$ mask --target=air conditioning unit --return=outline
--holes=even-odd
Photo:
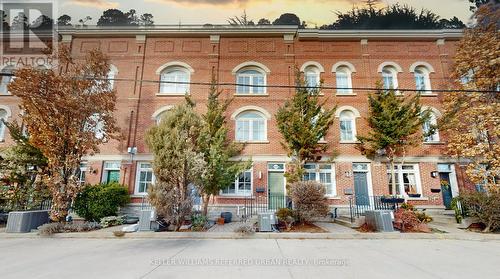
[[[380,232],[392,232],[394,231],[393,224],[393,212],[390,210],[368,210],[366,211],[365,212],[365,222]]]
[[[141,210],[141,211],[139,219],[139,226],[138,230],[141,231],[150,231],[155,229],[156,219],[156,212],[153,210]]]
[[[10,212],[8,216],[6,230],[7,233],[25,233],[29,232],[34,229],[35,229],[44,224],[49,223],[49,214],[47,210],[39,210],[35,211],[18,211]]]
[[[272,226],[277,224],[277,218],[276,218],[274,213],[272,212],[269,212],[265,213],[259,213],[258,215],[259,229],[260,232],[269,232],[273,231],[273,227]]]

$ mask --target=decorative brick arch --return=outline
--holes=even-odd
[[[232,70],[232,74],[234,75],[239,71],[247,67],[253,67],[261,69],[265,74],[269,74],[271,72],[269,68],[263,64],[258,62],[252,61],[246,61],[248,62],[244,62],[238,65]]]
[[[257,111],[261,113],[267,120],[270,120],[272,116],[271,115],[268,111],[260,107],[256,106],[246,106],[242,107],[233,112],[232,116],[231,114],[231,119],[234,120],[235,120],[238,115],[243,112],[248,111]]]
[[[319,62],[313,61],[307,61],[301,66],[300,70],[301,72],[305,72],[306,68],[312,66],[312,67],[316,67],[321,73],[325,72],[324,68],[323,67]]]
[[[190,72],[190,73],[194,73],[194,69],[188,64],[184,62],[178,61],[174,61],[166,63],[165,63],[156,70],[156,74],[160,75],[162,71],[170,67],[179,67],[184,68]]]

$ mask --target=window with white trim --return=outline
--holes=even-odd
[[[13,76],[12,76],[14,69],[14,67],[12,66],[5,66],[1,71],[2,74],[6,74],[1,76],[0,85],[0,95],[7,95],[9,94],[7,86],[13,80]]]
[[[336,69],[335,76],[336,74],[336,80],[337,94],[351,94],[353,93],[352,86],[352,75],[351,71],[348,67],[344,66],[341,66]]]
[[[233,195],[244,196],[251,195],[252,191],[252,170],[248,170],[239,174],[235,179],[228,187],[224,188],[221,192],[222,195]]]
[[[382,70],[382,74],[383,88],[387,90],[392,89],[396,89],[398,88],[397,71],[394,67],[390,66],[385,66]]]
[[[86,180],[86,173],[88,170],[88,163],[86,162],[81,162],[80,165],[77,176],[78,176],[78,184],[81,185],[85,184]]]
[[[151,184],[153,184],[155,179],[152,166],[152,163],[148,162],[138,162],[137,167],[136,179],[135,190],[135,194],[147,194],[148,188],[149,188]]]
[[[303,177],[303,181],[317,181],[325,186],[326,194],[328,196],[336,196],[336,188],[334,176],[334,172],[332,164],[322,164],[308,163],[303,166],[305,171]]]
[[[85,130],[91,132],[93,132],[96,138],[98,139],[102,139],[106,136],[104,128],[105,128],[105,124],[101,117],[98,113],[96,113],[89,117],[85,126]]]
[[[263,114],[257,111],[247,111],[239,114],[236,118],[236,133],[235,131],[237,141],[263,141],[267,139],[267,120]]]
[[[5,134],[6,126],[4,123],[4,121],[7,121],[8,112],[4,109],[0,109],[0,141],[4,141],[5,137]]]
[[[430,80],[429,71],[426,67],[422,66],[420,66],[416,68],[415,67],[414,74],[416,85],[416,90],[421,91],[422,94],[430,94],[431,86]]]
[[[309,66],[304,70],[304,74],[305,82],[307,87],[310,92],[314,92],[320,84],[320,70],[315,66]]]
[[[115,79],[116,75],[116,74],[117,73],[112,70],[110,70],[107,75],[108,82],[109,86],[109,90],[113,90],[114,88]]]
[[[395,165],[396,194],[399,195],[403,194],[407,196],[410,194],[422,194],[419,172],[418,168],[418,164],[406,164],[402,165],[398,164],[399,165]],[[392,178],[389,164],[387,167],[387,173],[389,184],[389,191],[392,195]]]
[[[257,94],[266,94],[266,75],[264,71],[260,69],[255,67],[245,68],[237,72],[236,77],[237,86],[236,89],[236,94],[250,94],[248,95]]]
[[[423,123],[424,142],[439,142],[440,138],[439,137],[439,132],[436,127],[437,127],[437,118],[435,114],[436,113],[431,112],[430,115],[429,119]]]
[[[349,110],[345,110],[340,113],[339,117],[340,129],[340,141],[343,142],[352,142],[356,140],[356,133],[355,116],[353,112]]]
[[[189,94],[190,71],[183,67],[175,66],[173,67],[169,67],[163,70],[160,74],[160,94]]]

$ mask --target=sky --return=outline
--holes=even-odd
[[[336,17],[335,12],[340,11],[345,12],[354,6],[363,7],[365,0],[279,0],[275,1],[265,0],[56,0],[58,4],[58,15],[67,14],[71,16],[74,22],[89,15],[94,19],[87,24],[95,24],[104,10],[111,8],[115,8],[125,11],[135,9],[138,14],[147,13],[153,13],[155,24],[203,24],[207,23],[218,24],[226,24],[229,17],[241,15],[244,9],[249,17],[256,22],[261,18],[267,18],[272,21],[280,15],[287,12],[295,13],[311,27],[323,25],[335,21]],[[427,8],[443,18],[448,18],[456,16],[466,23],[471,15],[468,0],[381,0],[381,6],[397,3],[410,5],[418,9]]]

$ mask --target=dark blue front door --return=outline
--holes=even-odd
[[[354,172],[354,186],[356,202],[356,205],[368,205],[370,204],[368,191],[367,172]]]
[[[452,195],[450,179],[450,173],[439,173],[441,186],[441,189],[443,200],[444,205],[446,209],[451,209],[451,204],[453,196]]]

